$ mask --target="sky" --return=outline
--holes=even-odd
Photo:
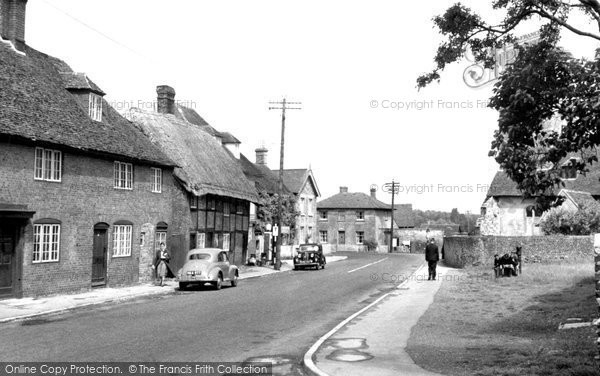
[[[441,38],[430,21],[456,1],[440,0],[432,2],[283,0],[173,0],[169,1],[143,0],[38,0],[27,2],[26,41],[32,47],[66,61],[75,71],[84,72],[107,93],[106,99],[119,111],[133,107],[150,108],[156,97],[156,86],[166,84],[176,89],[176,101],[194,109],[217,130],[233,133],[242,143],[240,151],[251,160],[255,160],[255,149],[264,145],[269,149],[268,166],[278,170],[281,133],[281,112],[269,109],[269,102],[283,100],[302,102],[301,110],[290,110],[286,116],[284,168],[312,168],[323,199],[338,193],[340,185],[348,187],[350,192],[368,192],[372,184],[378,187],[377,198],[389,203],[392,195],[382,191],[380,186],[393,180],[400,183],[400,192],[395,198],[395,203],[411,203],[414,209],[471,212],[477,214],[498,166],[488,154],[498,114],[485,106],[492,92],[492,83],[478,88],[467,87],[463,79],[464,70],[473,63],[466,60],[449,66],[443,73],[441,81],[418,91],[415,78],[433,68],[433,57]],[[562,43],[577,56],[592,56],[595,46],[572,35],[565,35]],[[469,0],[461,2],[489,17],[494,17],[488,2]]]

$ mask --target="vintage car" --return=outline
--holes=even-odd
[[[314,267],[317,269],[321,268],[324,269],[326,264],[326,259],[323,253],[322,249],[322,245],[318,244],[304,244],[299,246],[299,250],[293,260],[294,264],[294,270],[297,270],[301,268]]]
[[[177,276],[180,290],[184,290],[191,285],[204,285],[208,283],[212,284],[216,290],[221,289],[223,282],[230,282],[232,287],[237,286],[239,274],[238,267],[230,264],[228,257],[228,253],[222,249],[214,248],[208,248],[204,249],[195,249],[191,250],[187,253],[185,265],[179,271]]]

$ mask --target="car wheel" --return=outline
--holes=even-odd
[[[179,290],[182,291],[186,290],[188,285],[188,284],[183,282],[179,282]]]
[[[325,263],[323,263],[321,267],[323,269],[325,269]]]
[[[219,275],[216,282],[215,281],[214,286],[216,290],[220,290],[222,288],[222,284],[223,280],[221,275]]]
[[[231,281],[231,285],[232,287],[236,287],[238,284],[238,273],[236,272],[233,279]]]
[[[296,266],[295,265],[293,269],[297,271],[299,268]]]

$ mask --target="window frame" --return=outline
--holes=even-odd
[[[34,180],[53,182],[62,182],[62,153],[60,150],[52,149],[48,149],[40,147],[36,147],[34,153]]]
[[[128,162],[114,161],[114,181],[113,188],[121,190],[133,190],[133,183],[134,179],[133,172],[133,164]],[[122,182],[124,182],[124,186],[120,186]]]
[[[133,239],[133,225],[125,223],[117,223],[113,225],[112,237],[113,235],[112,257],[117,258],[132,257]],[[129,230],[128,232],[121,230]]]
[[[319,220],[328,220],[328,212],[323,210],[322,211],[318,211],[319,213]]]
[[[356,244],[359,245],[364,245],[364,231],[356,231]]]
[[[101,122],[102,120],[102,108],[103,106],[102,101],[102,97],[99,95],[95,93],[90,93],[89,96],[89,110],[88,114],[90,118],[94,121]]]
[[[326,230],[320,230],[319,233],[319,239],[320,243],[328,243],[328,231]]]
[[[363,221],[365,220],[364,215],[364,211],[356,211],[356,220],[359,221]]]
[[[160,168],[151,167],[153,181],[152,179],[152,193],[162,193],[162,178],[163,174],[162,173],[162,169]]]
[[[33,242],[32,263],[35,264],[51,263],[60,262],[60,247],[61,227],[61,223],[57,221],[49,221],[41,221],[33,224]],[[47,234],[44,230],[40,233],[39,229],[49,229]],[[42,241],[42,239],[46,239],[48,235],[48,241]],[[48,258],[44,259],[44,255],[48,255]],[[56,234],[56,241],[54,241],[54,237]],[[58,229],[55,234],[54,229]]]

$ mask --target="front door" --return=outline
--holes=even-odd
[[[107,229],[101,228],[94,228],[93,250],[92,271],[92,287],[106,285],[107,260],[106,259],[107,254],[108,234]]]
[[[0,297],[5,297],[13,295],[13,284],[15,280],[16,264],[15,249],[16,228],[14,226],[6,225],[0,225]]]

